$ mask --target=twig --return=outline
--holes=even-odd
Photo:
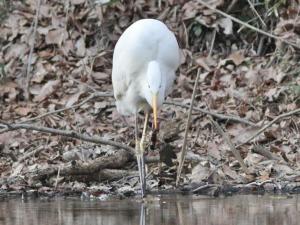
[[[72,80],[77,83],[81,85],[83,85],[90,89],[94,92],[98,92],[97,91],[95,88],[88,84],[77,80],[74,78],[69,78]]]
[[[177,186],[179,182],[181,173],[185,158],[186,154],[187,137],[191,119],[193,108],[194,101],[196,93],[198,82],[200,75],[200,69],[198,69],[197,74],[197,76],[195,82],[191,99],[191,102],[188,114],[187,122],[186,123],[186,127],[184,135],[184,138],[179,160],[179,164],[177,172],[176,185]]]
[[[218,187],[218,185],[216,184],[206,184],[201,186],[200,186],[196,188],[191,191],[193,193],[201,191],[208,188],[214,187]]]
[[[236,18],[232,16],[231,16],[224,12],[213,7],[202,0],[198,0],[201,4],[214,11],[225,17],[226,17],[237,23],[242,25],[250,29],[267,36],[274,39],[281,41],[287,44],[292,46],[297,49],[300,49],[300,46],[287,40],[283,38],[272,34],[255,27]]]
[[[10,123],[9,123],[5,121],[0,119],[0,127],[4,127],[6,130],[6,128],[10,128]]]
[[[267,158],[268,159],[272,160],[276,160],[280,161],[281,159],[281,158],[271,152],[267,150],[262,146],[258,145],[255,145],[253,148],[253,152],[261,155]]]
[[[282,119],[289,116],[293,116],[292,115],[300,113],[300,108],[295,110],[294,110],[290,112],[285,113],[280,115],[275,118],[270,122],[263,127],[241,144],[238,145],[237,148],[247,143],[252,140],[263,132],[273,124]]]
[[[229,13],[235,5],[236,4],[238,0],[235,0],[231,1],[231,2],[227,9],[226,8],[226,13]]]
[[[45,150],[45,146],[39,146],[38,148],[34,150],[27,153],[27,152],[20,158],[18,159],[18,163],[20,163],[26,160],[26,159],[31,157],[35,155],[43,150]]]
[[[50,115],[55,114],[68,110],[75,108],[77,108],[81,106],[92,99],[98,97],[109,97],[113,95],[110,93],[106,93],[96,92],[92,94],[80,103],[67,107],[60,109],[48,112],[37,116],[33,118],[30,118],[26,120],[19,122],[18,124],[31,122],[42,118]]]
[[[227,133],[225,132],[224,131],[219,124],[215,121],[213,119],[210,115],[209,118],[211,122],[214,126],[219,134],[220,135],[222,136],[224,140],[230,148],[230,149],[235,157],[238,161],[241,167],[246,174],[250,173],[249,172],[239,152],[240,151],[237,151],[234,145],[230,139]]]
[[[31,67],[32,59],[34,48],[35,43],[36,39],[36,34],[38,23],[39,14],[41,2],[41,0],[37,0],[37,5],[35,18],[34,22],[34,26],[32,35],[33,39],[31,43],[29,55],[27,64],[26,75],[25,97],[28,101],[30,97],[29,91],[31,78]]]
[[[191,155],[187,154],[185,158],[186,161],[193,162],[199,162],[204,161],[207,159],[198,155]],[[159,155],[155,156],[145,156],[145,161],[147,164],[156,163],[161,161]]]
[[[253,127],[257,127],[260,126],[252,122],[241,118],[233,115],[226,115],[213,112],[203,109],[197,107],[193,107],[193,110],[198,111],[205,114],[210,115],[216,118],[223,120],[228,120],[243,123],[249,125]],[[179,106],[180,107],[189,108],[190,106],[181,103],[169,101],[167,101],[163,103],[169,105],[171,105]]]
[[[40,126],[36,126],[29,124],[11,124],[4,129],[4,133],[5,132],[20,129],[33,130],[45,133],[49,133],[64,136],[71,138],[78,139],[82,141],[85,141],[98,144],[108,145],[123,149],[131,153],[134,153],[135,151],[134,149],[124,144],[109,140],[99,137],[94,137],[78,133],[72,130],[63,130],[52,128]],[[0,134],[3,133],[3,129],[1,132],[0,130]]]
[[[209,52],[208,57],[212,57],[211,56],[213,49],[215,41],[217,31],[216,28],[213,30],[212,37],[212,39],[210,48]]]
[[[256,13],[256,15],[259,19],[265,28],[266,26],[266,24],[265,23],[255,8],[253,4],[250,0],[247,0],[250,6],[250,7],[254,13],[255,15]]]

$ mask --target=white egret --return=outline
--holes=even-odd
[[[179,49],[177,41],[174,34],[170,31],[164,23],[154,19],[143,19],[134,23],[126,29],[119,39],[115,47],[113,55],[112,82],[114,91],[114,95],[118,112],[123,115],[135,115],[135,147],[140,179],[142,197],[144,195],[146,186],[145,175],[144,152],[144,144],[148,120],[150,111],[153,111],[154,123],[154,129],[158,129],[157,112],[159,108],[162,104],[166,96],[170,93],[173,82],[175,78],[175,72],[179,65]],[[138,112],[145,111],[145,121],[142,136],[139,143],[138,130]]]

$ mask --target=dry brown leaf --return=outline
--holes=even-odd
[[[250,166],[254,166],[256,165],[260,162],[264,160],[264,156],[254,153],[248,153],[247,157],[243,159],[245,160],[244,161],[246,165],[252,167]]]
[[[110,76],[106,73],[102,72],[93,72],[91,75],[93,79],[98,80],[104,80],[108,78]]]
[[[44,67],[44,66],[41,62],[37,62],[36,65],[36,69],[31,80],[32,82],[41,83],[44,79],[48,72]]]
[[[38,102],[45,100],[48,97],[55,92],[57,88],[61,85],[60,80],[50,80],[45,84],[39,92],[40,93],[36,96],[35,97],[33,101]]]
[[[192,169],[192,173],[190,178],[191,180],[191,182],[198,183],[199,183],[204,180],[206,180],[209,174],[209,169],[207,167],[203,166],[200,163],[198,164]]]
[[[22,44],[17,44],[11,45],[11,47],[9,48],[4,56],[5,56],[5,60],[8,61],[11,59],[19,58],[23,58],[25,54],[26,53],[27,53],[29,49],[27,44],[21,43]]]
[[[234,180],[238,180],[239,178],[239,177],[236,171],[232,170],[229,166],[225,165],[223,165],[223,171],[225,174],[226,175],[230,177],[230,178]]]
[[[238,66],[243,63],[245,59],[243,51],[236,51],[232,53],[231,53],[228,58],[232,60],[236,66]]]
[[[258,70],[250,68],[246,73],[245,76],[246,81],[249,86],[254,86],[259,85],[263,83],[263,76],[260,75],[258,71]]]
[[[198,4],[193,1],[187,1],[189,2],[185,3],[183,7],[182,8],[182,9],[184,13],[183,20],[187,20],[195,17],[197,13],[198,9]]]
[[[207,63],[207,59],[206,61],[207,57],[200,57],[195,60],[197,64],[207,71],[207,72],[211,71],[211,70],[208,64]]]
[[[14,177],[20,174],[24,167],[25,166],[24,163],[16,163],[13,167],[13,169],[10,176],[13,177]]]
[[[68,36],[68,34],[65,30],[64,28],[60,28],[58,29],[50,30],[47,34],[45,39],[47,44],[56,44],[60,46],[61,46],[62,42],[66,40]]]
[[[269,89],[265,94],[264,94],[267,98],[269,102],[272,102],[276,100],[279,96],[282,90],[282,88],[276,87],[274,88]]]
[[[83,37],[80,37],[77,41],[75,45],[76,49],[76,54],[80,57],[81,57],[85,56],[86,52],[85,41]]]
[[[32,112],[32,108],[30,107],[17,107],[15,110],[16,113],[21,116],[26,116],[30,113]]]
[[[222,28],[223,32],[225,35],[229,35],[233,33],[233,24],[231,19],[227,18],[223,18],[219,19],[217,22],[216,20],[216,25],[217,25]]]
[[[279,176],[292,175],[296,172],[290,167],[290,166],[282,164],[277,164],[273,169],[281,175]]]
[[[82,4],[85,3],[86,0],[71,0],[71,4],[76,5]]]
[[[260,128],[250,127],[245,127],[244,125],[240,124],[233,124],[227,127],[227,131],[231,137],[233,137],[232,141],[235,143],[242,143],[248,139],[250,137],[256,133],[259,129]]]
[[[208,142],[207,151],[209,155],[217,159],[217,160],[221,160],[221,157],[219,148],[217,144],[213,142]]]
[[[19,91],[17,89],[17,84],[13,82],[8,82],[2,85],[0,82],[0,97],[4,97],[5,95],[6,99],[6,102],[9,102],[14,101],[19,93]]]
[[[70,97],[69,98],[66,104],[66,107],[69,107],[76,103],[80,97],[84,92],[79,92],[74,94]]]

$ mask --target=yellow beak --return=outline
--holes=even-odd
[[[152,97],[152,105],[154,120],[154,128],[156,129],[158,128],[157,115],[157,100],[158,96],[157,94],[153,94]]]

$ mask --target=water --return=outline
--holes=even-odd
[[[157,225],[161,224],[166,225],[194,225],[198,224],[205,225],[268,225],[292,225],[300,224],[300,203],[299,196],[293,196],[289,198],[282,196],[267,196],[240,195],[223,198],[215,198],[188,196],[169,195],[160,197],[154,196],[148,198],[147,203],[143,204],[137,199],[132,200],[98,201],[86,201],[78,199],[25,200],[15,199],[6,199],[0,201],[0,225],[91,225],[95,224],[100,225]]]

